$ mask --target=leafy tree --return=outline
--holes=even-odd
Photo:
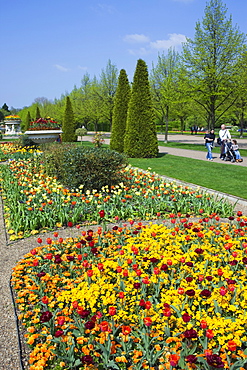
[[[234,104],[236,97],[235,93],[238,89],[238,80],[239,66],[238,61],[242,54],[245,48],[245,38],[244,34],[240,33],[237,27],[233,27],[231,16],[227,19],[226,15],[227,11],[221,0],[210,0],[207,4],[205,10],[205,16],[201,22],[196,23],[194,40],[188,39],[183,48],[183,57],[185,65],[187,69],[191,90],[193,93],[193,98],[197,103],[203,107],[208,121],[208,126],[213,128],[222,115]]]
[[[105,120],[109,122],[110,126],[112,125],[112,121],[114,102],[114,97],[116,92],[118,77],[117,79],[118,74],[118,70],[116,66],[112,64],[110,60],[109,60],[105,69],[103,69],[100,78],[99,85],[100,89],[96,91],[101,101],[101,115],[103,120],[106,121]]]
[[[124,139],[126,126],[128,106],[130,95],[130,86],[126,72],[123,68],[122,70],[121,68],[118,80],[118,84],[114,101],[113,115],[111,133],[110,148],[120,153],[124,152]]]
[[[69,96],[67,96],[66,101],[66,102],[62,127],[63,134],[62,135],[62,141],[67,142],[72,142],[76,140],[75,129],[76,129],[74,119],[74,115],[71,102]]]
[[[169,49],[167,55],[162,54],[158,56],[158,61],[157,66],[152,69],[151,79],[151,83],[153,94],[155,111],[158,118],[162,125],[165,123],[165,143],[168,139],[168,128],[169,116],[174,104],[175,99],[177,76],[178,76],[177,72],[179,59],[179,54],[172,49]]]
[[[141,59],[139,59],[135,70],[131,95],[129,103],[125,136],[124,141],[124,152],[130,157],[145,158],[152,157],[156,157],[158,153],[158,146],[155,119],[155,115],[152,101],[148,76],[148,71],[146,63]]]

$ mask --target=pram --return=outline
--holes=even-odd
[[[225,144],[224,159],[225,161],[229,161],[234,162],[236,161],[235,153],[232,147],[232,142],[226,140]]]

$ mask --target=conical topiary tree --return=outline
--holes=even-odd
[[[37,119],[41,118],[41,115],[39,107],[37,105],[36,110],[35,120],[39,120]]]
[[[124,141],[124,151],[129,157],[144,158],[156,157],[158,153],[158,145],[155,121],[155,115],[152,103],[151,95],[148,77],[148,71],[146,63],[142,59],[138,59],[133,82],[131,95],[129,103],[126,129]]]
[[[62,127],[63,134],[62,135],[62,141],[67,142],[72,142],[76,141],[76,137],[75,132],[76,127],[75,123],[73,110],[71,102],[69,97],[67,95],[66,100],[66,102]]]
[[[124,139],[126,126],[128,106],[129,101],[130,97],[130,86],[126,72],[124,69],[121,69],[119,74],[118,83],[114,100],[114,104],[113,113],[111,135],[110,144],[110,148],[120,153],[124,152]]]
[[[26,117],[24,128],[24,131],[27,131],[29,128],[31,120],[31,116],[29,110]]]

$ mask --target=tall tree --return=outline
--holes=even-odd
[[[117,151],[121,153],[124,152],[124,139],[126,127],[127,116],[128,106],[130,95],[130,86],[126,72],[123,68],[120,71],[116,93],[114,101],[112,124],[111,133],[110,148]]]
[[[158,153],[158,146],[155,119],[155,115],[152,100],[148,76],[148,71],[146,63],[141,59],[139,59],[135,70],[127,117],[127,122],[124,143],[124,152],[130,157],[145,158],[152,157],[156,157]]]
[[[201,22],[196,23],[194,40],[188,39],[184,45],[183,52],[184,62],[187,69],[190,83],[190,88],[193,94],[193,99],[204,108],[207,118],[209,127],[213,128],[222,115],[234,104],[236,97],[235,93],[238,88],[237,78],[239,71],[239,66],[238,61],[242,54],[245,48],[245,35],[239,32],[238,28],[233,26],[231,16],[228,19],[226,15],[227,9],[221,0],[210,0],[207,4],[205,10],[205,16]]]
[[[116,91],[118,79],[118,70],[116,66],[112,64],[110,60],[109,60],[105,69],[103,69],[100,78],[100,89],[98,93],[99,96],[101,100],[101,111],[102,119],[109,122],[110,126],[112,125],[112,121],[114,102],[114,98]]]
[[[24,129],[26,132],[28,130],[31,122],[31,116],[29,111],[28,111],[25,122]]]
[[[40,111],[39,106],[36,106],[36,113],[35,118],[37,121],[40,117],[41,119],[41,115]]]
[[[10,111],[8,105],[5,103],[4,103],[1,109],[7,111],[5,112],[10,113]]]
[[[72,105],[69,96],[66,97],[66,102],[62,127],[63,134],[62,135],[62,141],[67,142],[72,142],[76,140],[75,129],[76,129],[74,119],[74,115]]]
[[[169,49],[167,55],[162,54],[158,56],[158,61],[156,67],[153,67],[151,75],[151,83],[154,101],[155,102],[154,106],[156,114],[158,118],[162,125],[165,123],[165,142],[169,141],[168,140],[168,128],[169,116],[173,106],[175,99],[175,92],[177,77],[177,73],[179,58],[179,54],[172,49]]]

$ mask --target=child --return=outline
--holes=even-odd
[[[243,161],[240,154],[239,149],[239,147],[237,143],[237,140],[232,140],[232,149],[233,149],[235,154],[236,162],[241,162]]]

